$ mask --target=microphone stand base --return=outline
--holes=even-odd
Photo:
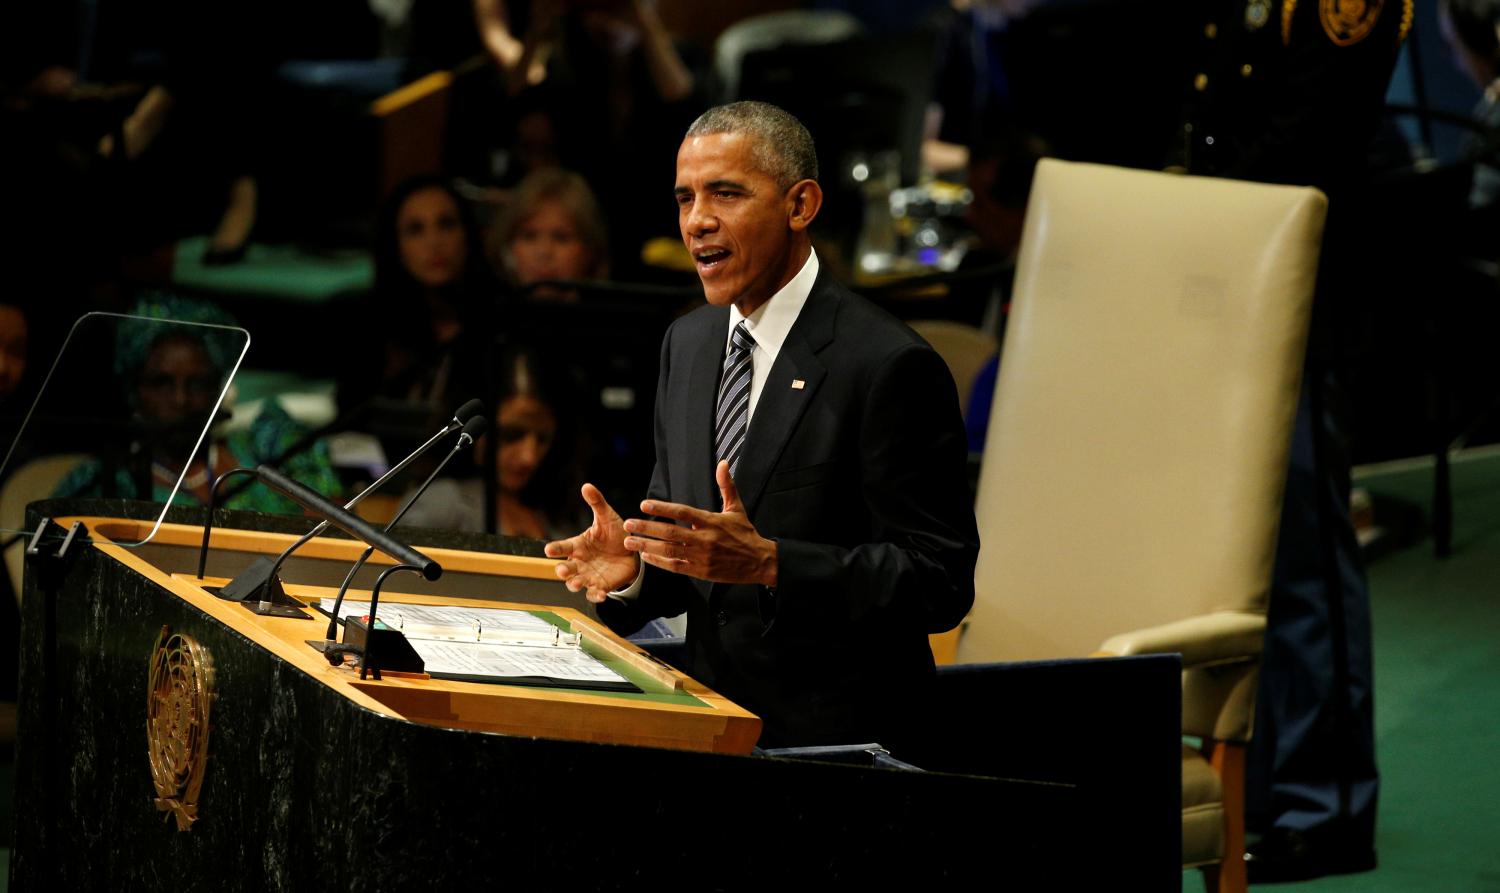
[[[245,601],[240,602],[241,606],[258,615],[302,619],[313,619],[311,615],[299,607],[295,607],[291,604],[276,602],[255,602]]]
[[[259,601],[263,596],[273,603],[284,604],[298,604],[286,594],[280,580],[273,575],[277,563],[265,555],[256,559],[232,580],[214,593],[221,599],[244,602]]]
[[[280,579],[273,575],[277,563],[263,555],[251,563],[245,570],[223,587],[213,592],[219,598],[238,602],[248,610],[259,615],[306,619],[313,619],[303,610],[304,604],[286,593]]]

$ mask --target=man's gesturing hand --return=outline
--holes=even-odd
[[[641,503],[643,513],[674,520],[681,524],[633,519],[624,522],[626,549],[638,553],[642,561],[660,568],[713,582],[754,583],[775,587],[777,579],[777,548],[775,542],[761,537],[748,518],[725,461],[720,461],[715,472],[723,502],[723,512],[715,513],[679,504],[648,500]]]
[[[545,556],[563,559],[556,567],[556,572],[571,592],[585,591],[588,601],[602,603],[609,593],[623,588],[635,580],[639,567],[636,556],[624,547],[625,532],[622,520],[594,485],[585,483],[582,488],[582,496],[592,511],[594,520],[588,529],[576,536],[564,540],[549,542],[545,547]]]

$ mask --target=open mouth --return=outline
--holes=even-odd
[[[698,266],[703,270],[713,269],[720,265],[729,258],[731,254],[728,250],[716,248],[694,251],[694,258]]]

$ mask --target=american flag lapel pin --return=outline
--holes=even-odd
[[[796,390],[800,390],[805,388],[805,381],[800,379],[794,379],[791,385],[792,389]]]

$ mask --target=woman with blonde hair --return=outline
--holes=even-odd
[[[504,274],[511,283],[533,298],[571,300],[577,297],[575,290],[544,284],[553,282],[607,279],[609,272],[609,253],[607,231],[601,207],[586,181],[579,174],[559,168],[547,168],[531,173],[521,181],[493,233],[492,246]]]

